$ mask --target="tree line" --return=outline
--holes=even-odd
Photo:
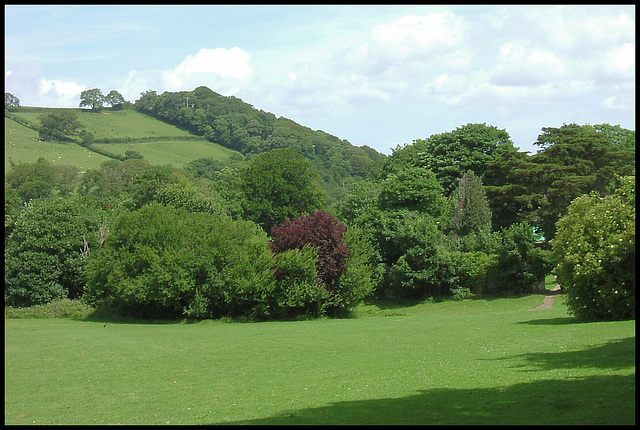
[[[593,319],[635,318],[635,132],[617,126],[568,124],[558,128],[543,128],[536,143],[541,151],[532,155],[516,150],[507,132],[485,124],[469,124],[395,149],[391,156],[377,159],[366,176],[347,184],[342,199],[328,199],[317,162],[292,148],[275,148],[227,165],[208,159],[197,160],[182,169],[149,165],[144,159],[112,160],[80,177],[43,161],[13,166],[5,176],[5,299],[8,304],[26,306],[63,297],[81,298],[95,305],[148,316],[213,318],[227,315],[260,318],[289,318],[298,315],[342,315],[366,296],[433,300],[530,293],[553,269],[570,298],[570,308],[577,315]]]

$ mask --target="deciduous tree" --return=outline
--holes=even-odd
[[[87,106],[91,107],[92,112],[98,111],[102,108],[105,101],[105,97],[102,93],[100,89],[95,88],[88,90],[82,91],[80,97],[80,102],[79,106],[82,107]]]
[[[317,176],[311,163],[301,155],[290,149],[277,149],[257,156],[241,171],[243,191],[247,199],[246,217],[262,225],[268,233],[272,227],[284,221],[321,208],[323,201],[323,195],[317,183]]]

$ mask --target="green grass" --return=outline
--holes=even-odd
[[[186,141],[173,140],[167,141],[136,143],[102,144],[94,144],[92,147],[101,148],[113,154],[124,155],[126,151],[131,150],[139,152],[151,165],[161,165],[170,164],[174,167],[181,168],[192,161],[201,158],[213,158],[219,160],[227,160],[239,152],[231,150],[220,145],[203,140],[199,141],[190,140]]]
[[[542,303],[543,294],[520,298],[413,304],[364,304],[357,308],[357,318],[306,321],[251,323],[213,321],[169,323],[139,323],[61,319],[5,319],[5,424],[456,424],[635,424],[635,321],[580,323],[567,314],[561,298],[556,298],[551,310],[532,311]]]
[[[188,137],[193,135],[188,132],[133,110],[111,111],[104,111],[100,113],[94,113],[80,109],[74,109],[78,114],[78,120],[82,126],[94,134],[95,139],[118,138],[134,138],[168,136],[179,137]],[[28,111],[19,111],[14,113],[15,116],[25,119],[34,124],[39,124],[38,117],[49,110],[54,111],[57,109],[52,108],[50,109],[41,109],[36,112]]]
[[[77,109],[79,122],[99,140],[106,139],[144,139],[144,142],[122,143],[95,143],[94,146],[112,154],[122,155],[129,150],[138,151],[151,165],[171,165],[177,168],[183,167],[188,163],[199,158],[212,158],[224,161],[234,156],[239,156],[238,152],[197,137],[186,131],[133,110],[109,111],[94,113]],[[33,163],[41,156],[53,163],[66,164],[77,167],[79,172],[91,169],[99,169],[101,164],[111,159],[74,143],[46,142],[37,140],[38,132],[5,117],[5,172],[10,168],[10,159],[15,163],[25,162]],[[33,124],[39,124],[38,116],[56,109],[50,108],[27,108],[12,114]]]
[[[5,173],[10,169],[10,158],[15,163],[35,163],[41,156],[53,163],[65,164],[78,167],[79,171],[90,169],[99,169],[102,162],[109,160],[109,158],[93,152],[73,143],[47,142],[37,140],[38,136],[37,132],[14,121],[5,117]]]

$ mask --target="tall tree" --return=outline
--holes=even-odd
[[[421,166],[432,170],[444,188],[445,195],[449,196],[454,190],[458,181],[466,171],[472,170],[479,177],[483,178],[487,165],[493,157],[497,149],[504,146],[513,146],[508,133],[493,126],[488,126],[484,124],[469,124],[459,127],[453,131],[433,135],[425,140],[418,139],[412,144],[395,150],[391,159],[387,159],[386,168],[398,163],[402,164],[406,163]]]
[[[533,162],[532,156],[525,152],[518,151],[514,146],[503,146],[496,151],[492,160],[487,164],[483,180],[484,186],[492,213],[492,223],[495,230],[508,227],[515,223],[522,222],[534,223],[534,211],[539,207],[543,194],[542,184],[539,179],[542,173],[543,165]]]
[[[635,150],[631,151],[629,147],[636,146],[626,142],[630,138],[628,134],[623,146],[616,142],[610,128],[603,126],[566,124],[558,128],[549,127],[545,128],[535,144],[543,148],[532,159],[543,166],[539,180],[544,193],[541,206],[537,211],[545,235],[549,240],[555,235],[555,223],[566,213],[570,202],[579,196],[595,191],[605,195],[615,179],[616,175],[625,176],[635,174]]]
[[[472,170],[463,175],[454,194],[454,206],[451,227],[454,234],[460,237],[470,233],[487,232],[491,231],[491,212],[484,188],[481,179],[474,174]]]
[[[12,94],[7,92],[5,92],[5,109],[11,110],[15,110],[20,107],[20,102],[18,98]]]
[[[262,225],[268,233],[274,226],[284,221],[321,208],[323,203],[323,195],[317,183],[316,174],[311,163],[298,153],[290,149],[278,149],[256,156],[241,173],[243,189],[247,203],[246,215],[252,220]]]
[[[95,88],[88,90],[82,91],[80,97],[80,102],[79,106],[82,107],[87,106],[91,107],[91,111],[97,111],[101,109],[105,101],[105,97],[102,93],[100,89]]]
[[[39,131],[40,138],[47,140],[68,140],[77,135],[81,127],[76,113],[68,109],[63,109],[39,116],[41,123]]]
[[[116,90],[111,90],[104,98],[104,102],[110,105],[112,109],[119,110],[123,108],[125,101],[124,97]]]

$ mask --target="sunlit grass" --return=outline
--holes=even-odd
[[[171,165],[177,168],[183,167],[190,162],[200,158],[211,158],[223,161],[235,156],[239,156],[238,152],[205,140],[194,140],[195,136],[186,131],[133,110],[107,111],[100,113],[93,113],[78,110],[78,119],[82,126],[92,133],[96,140],[131,138],[134,143],[92,143],[96,148],[110,154],[121,155],[130,150],[139,152],[152,165]],[[5,117],[5,171],[10,170],[11,160],[15,163],[34,163],[41,157],[54,164],[64,164],[76,167],[81,172],[91,169],[99,169],[102,163],[112,159],[73,142],[50,142],[40,141],[38,132]],[[43,108],[37,111],[25,110],[13,114],[34,124],[39,124],[38,117],[48,110]],[[134,142],[139,138],[147,139],[142,142]]]
[[[410,303],[399,306],[369,303],[358,308],[354,319],[251,323],[211,321],[192,323],[131,323],[62,319],[5,319],[5,424],[218,424],[222,423],[267,424],[635,424],[635,322],[578,323],[567,312],[559,297],[550,310],[532,311],[542,303],[543,294],[519,298],[435,303]]]
[[[199,141],[188,140],[188,141],[171,140],[169,141],[163,141],[139,143],[97,144],[92,145],[97,148],[102,148],[112,154],[123,155],[128,151],[136,151],[143,155],[144,159],[153,165],[164,165],[169,164],[177,168],[183,167],[190,162],[200,158],[212,158],[218,160],[227,160],[237,153],[220,145],[203,140]]]
[[[5,172],[10,171],[10,159],[15,163],[34,163],[41,157],[53,164],[64,164],[77,167],[79,171],[86,170],[91,168],[98,169],[101,163],[110,159],[73,143],[48,142],[36,140],[39,136],[38,132],[33,130],[5,117]]]

